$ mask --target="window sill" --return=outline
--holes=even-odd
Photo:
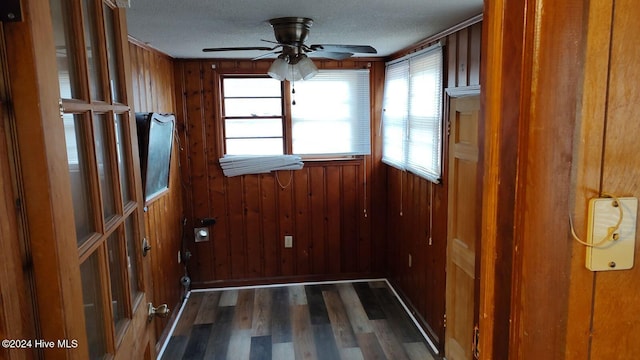
[[[338,165],[342,166],[353,165],[358,165],[362,163],[364,156],[360,156],[344,157],[338,157],[316,158],[304,158],[302,159],[305,165],[305,167],[310,166],[317,166]]]

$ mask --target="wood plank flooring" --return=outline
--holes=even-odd
[[[297,285],[241,289],[227,289],[192,292],[162,355],[163,360],[185,359],[246,360],[359,360],[378,359],[401,360],[434,360],[427,343],[385,281],[371,281],[328,284]]]

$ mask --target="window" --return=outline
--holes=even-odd
[[[290,95],[296,104],[285,102],[283,94],[289,88],[283,83],[268,77],[258,76],[222,76],[222,115],[224,127],[225,155],[275,155],[289,153],[308,156],[341,156],[364,155],[370,153],[370,125],[369,70],[320,70],[319,74],[309,80],[297,82],[291,86],[295,88],[295,94]],[[289,113],[290,121],[286,120]]]
[[[296,83],[295,105],[291,107],[292,121],[292,145],[294,154],[305,155],[365,155],[370,154],[370,123],[369,74],[368,70],[325,70],[308,80]]]
[[[437,45],[409,58],[404,58],[387,64],[386,72],[382,130],[383,142],[383,162],[395,167],[412,172],[433,182],[439,182],[441,174],[442,130],[442,46]]]
[[[223,118],[225,130],[225,153],[231,155],[271,155],[284,154],[284,143],[283,130],[284,118],[282,94],[282,82],[266,77],[252,78],[242,77],[225,77],[222,82],[223,104]]]

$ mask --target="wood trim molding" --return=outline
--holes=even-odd
[[[127,35],[127,39],[129,43],[133,44],[141,48],[151,52],[158,56],[163,57],[172,61],[175,59],[171,56],[154,47],[149,44],[139,40],[135,38],[130,35]]]
[[[513,150],[517,145],[517,136],[513,136],[517,128],[519,112],[519,99],[523,50],[521,42],[523,30],[525,7],[519,1],[501,0],[485,0],[485,15],[483,23],[482,38],[481,85],[483,89],[481,96],[481,105],[484,122],[484,177],[482,201],[483,205],[481,242],[479,332],[480,331],[479,349],[481,359],[507,359],[509,347],[511,289],[512,251],[515,200],[516,156]]]
[[[388,61],[393,60],[424,49],[430,46],[434,43],[447,37],[461,30],[483,21],[484,15],[485,14],[481,13],[440,32],[430,36],[406,48],[396,52],[390,55],[383,60]]]

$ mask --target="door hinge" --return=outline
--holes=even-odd
[[[446,312],[443,316],[443,328],[446,328],[447,324],[447,317]]]
[[[474,359],[479,359],[480,354],[479,347],[479,327],[477,323],[474,327],[472,350],[472,351]]]
[[[59,107],[59,115],[61,119],[64,119],[64,116],[65,112],[63,104],[62,99],[59,99],[58,103]]]

